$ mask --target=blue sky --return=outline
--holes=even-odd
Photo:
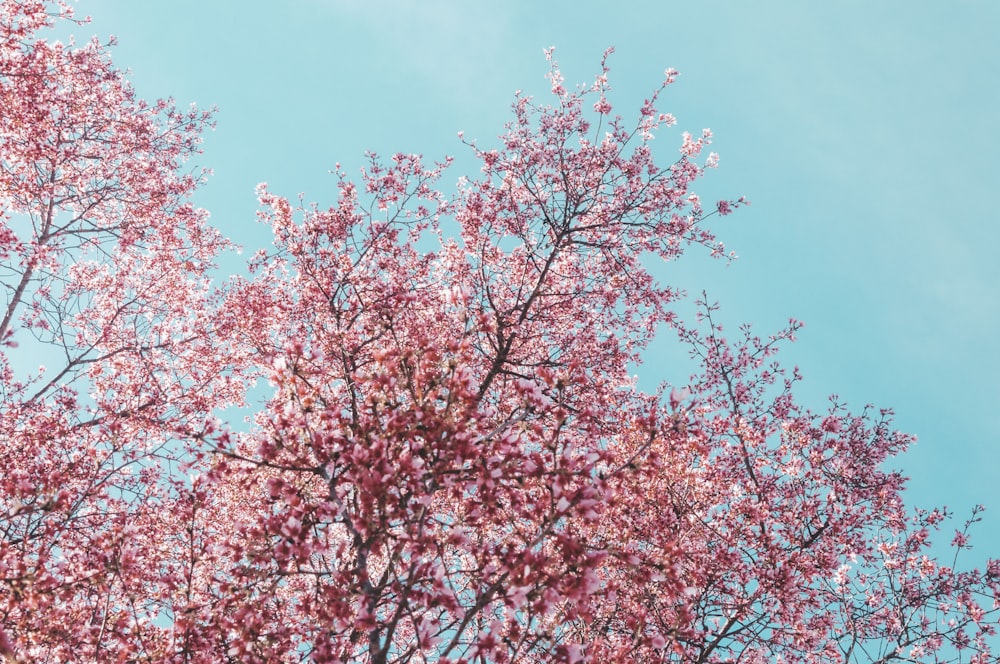
[[[672,160],[682,131],[712,127],[721,164],[698,189],[705,199],[746,195],[753,204],[714,226],[720,236],[741,258],[729,266],[693,254],[664,271],[672,283],[718,300],[730,329],[747,320],[767,335],[793,316],[807,325],[783,357],[802,369],[801,401],[822,410],[833,392],[858,410],[867,402],[896,409],[898,428],[917,434],[921,441],[898,463],[912,479],[908,502],[925,506],[947,505],[963,517],[976,502],[992,507],[974,537],[975,556],[1000,555],[1000,384],[1000,288],[1000,227],[995,199],[1000,185],[1000,5],[992,0],[804,2],[789,0],[749,3],[736,0],[593,3],[296,0],[269,2],[79,0],[77,12],[94,18],[78,35],[118,36],[115,61],[130,69],[139,94],[219,107],[217,130],[206,137],[203,164],[216,172],[198,198],[222,231],[252,249],[268,240],[269,231],[255,224],[254,185],[266,180],[277,193],[330,203],[336,194],[329,171],[338,161],[355,173],[366,150],[420,152],[430,159],[456,155],[448,185],[471,163],[456,133],[487,143],[502,130],[515,89],[545,95],[543,47],[554,45],[568,83],[590,81],[605,47],[615,46],[611,76],[617,110],[630,116],[670,66],[682,72],[660,105],[679,119],[676,131],[660,133],[656,145],[665,160]],[[682,379],[677,349],[666,339],[640,371],[645,384]]]

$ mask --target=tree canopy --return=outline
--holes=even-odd
[[[747,203],[742,199],[702,202],[692,187],[718,159],[708,151],[712,133],[680,134],[679,151],[666,160],[650,144],[676,122],[657,106],[673,70],[632,117],[612,110],[607,55],[591,86],[568,90],[549,51],[551,98],[515,97],[512,119],[494,148],[465,143],[482,166],[451,190],[440,184],[450,162],[427,163],[418,155],[372,156],[358,179],[338,171],[338,201],[330,208],[291,201],[260,185],[260,219],[274,230],[274,245],[251,256],[246,275],[218,283],[213,263],[232,246],[190,201],[203,176],[188,167],[212,114],[138,99],[100,41],[65,46],[36,36],[54,21],[73,20],[69,8],[22,0],[0,2],[0,391],[0,653],[10,661],[296,662],[784,662],[993,661],[1000,560],[969,571],[930,555],[931,538],[949,515],[904,506],[904,477],[886,466],[913,438],[892,428],[891,411],[840,404],[816,413],[794,400],[797,371],[784,369],[775,355],[800,324],[760,338],[747,326],[728,336],[707,296],[692,321],[676,313],[681,292],[659,281],[650,266],[677,260],[688,249],[726,258],[711,221]],[[699,367],[688,379],[646,394],[629,373],[657,334],[671,336]],[[254,409],[250,427],[219,418],[228,405]],[[256,405],[247,395],[259,378],[271,386],[267,401]],[[978,510],[951,541],[957,555]]]

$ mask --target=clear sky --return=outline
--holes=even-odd
[[[805,377],[800,400],[820,410],[833,392],[858,410],[867,402],[896,409],[898,428],[917,434],[921,442],[897,462],[912,479],[908,502],[928,507],[946,504],[962,517],[978,502],[993,508],[974,535],[975,556],[1000,555],[1000,384],[1000,272],[997,198],[1000,188],[1000,4],[994,0],[843,0],[835,2],[712,0],[587,2],[424,0],[161,1],[79,0],[76,11],[94,19],[77,34],[119,37],[114,56],[144,97],[174,96],[180,104],[218,105],[218,129],[206,138],[203,164],[215,172],[197,200],[226,234],[252,249],[267,241],[270,231],[255,224],[254,185],[266,180],[275,192],[330,204],[336,196],[330,171],[338,161],[355,173],[366,150],[458,156],[451,182],[471,163],[456,135],[459,130],[487,145],[502,130],[515,89],[546,95],[544,47],[554,46],[568,83],[591,81],[604,48],[615,45],[611,76],[617,110],[630,117],[670,66],[682,72],[660,105],[678,118],[678,127],[656,138],[663,160],[673,160],[682,132],[712,128],[721,163],[698,190],[708,200],[746,195],[753,204],[714,226],[719,235],[741,258],[730,266],[692,255],[667,269],[670,281],[695,293],[706,288],[732,330],[748,320],[765,336],[793,316],[807,324],[783,359],[799,365]],[[683,380],[677,348],[666,339],[641,370],[643,384]]]

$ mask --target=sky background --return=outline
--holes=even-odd
[[[331,204],[335,199],[334,163],[356,174],[366,151],[422,153],[427,159],[457,157],[444,187],[475,167],[456,135],[460,129],[486,147],[502,131],[515,90],[547,96],[543,47],[553,46],[569,85],[593,81],[604,48],[615,46],[610,77],[617,111],[630,118],[669,66],[682,74],[661,100],[660,110],[676,115],[678,126],[655,139],[662,164],[675,160],[681,132],[712,128],[721,164],[696,189],[706,201],[747,195],[753,205],[715,223],[716,234],[741,258],[728,266],[695,251],[663,271],[670,283],[719,301],[729,329],[750,321],[762,336],[778,330],[792,316],[807,324],[782,359],[801,368],[800,401],[822,411],[833,392],[857,411],[866,403],[895,408],[897,426],[921,439],[897,464],[911,477],[908,503],[927,507],[947,505],[963,519],[977,502],[993,507],[973,536],[973,557],[1000,556],[1000,396],[998,216],[996,200],[1000,186],[1000,4],[993,0],[804,2],[800,0],[616,2],[475,2],[467,0],[376,1],[300,0],[273,2],[79,0],[76,12],[94,18],[77,36],[118,37],[114,61],[127,69],[140,96],[219,107],[217,129],[206,137],[201,163],[215,172],[196,200],[226,234],[252,250],[269,242],[269,229],[256,224],[254,186],[265,180],[275,193]],[[683,381],[687,371],[676,343],[665,337],[640,370],[643,385]]]

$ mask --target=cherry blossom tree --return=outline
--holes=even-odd
[[[981,571],[957,567],[979,509],[954,537],[955,561],[930,555],[931,534],[947,522],[943,511],[911,511],[903,503],[904,478],[887,466],[913,439],[892,429],[891,412],[867,407],[855,413],[834,398],[826,412],[811,412],[793,398],[798,372],[783,370],[775,355],[801,324],[760,339],[747,327],[727,339],[716,305],[703,296],[697,320],[682,320],[675,310],[682,293],[660,282],[661,267],[691,248],[727,259],[709,224],[746,203],[741,199],[704,204],[691,187],[718,159],[706,151],[712,134],[681,135],[679,153],[666,161],[651,142],[676,122],[657,108],[673,70],[631,121],[612,112],[606,57],[592,86],[567,90],[549,51],[552,98],[548,105],[519,94],[496,149],[466,142],[483,167],[450,191],[440,184],[449,161],[427,164],[416,155],[372,156],[357,182],[338,167],[338,200],[330,208],[290,201],[260,185],[260,218],[274,230],[274,246],[256,252],[247,274],[215,289],[208,276],[214,257],[229,246],[188,201],[201,176],[183,173],[209,115],[137,100],[98,42],[78,48],[39,41],[35,33],[55,20],[42,4],[5,0],[0,15],[0,158],[5,311],[0,456],[0,652],[11,661],[330,662],[993,662],[1000,561]],[[646,394],[630,374],[657,333],[675,338],[699,369]],[[224,406],[241,403],[256,378],[272,390],[247,427],[221,419]],[[38,355],[48,368],[26,367]]]
[[[215,362],[222,347],[213,316],[213,292],[205,271],[226,243],[188,199],[202,175],[183,171],[210,116],[198,110],[179,111],[167,100],[150,104],[138,99],[97,40],[78,46],[45,41],[35,34],[56,21],[71,21],[70,9],[33,2],[0,2],[0,339],[0,653],[27,661],[108,661],[148,647],[157,629],[147,629],[156,600],[166,590],[159,566],[172,563],[176,551],[147,526],[172,509],[170,462],[184,456],[178,432],[200,427],[214,408],[240,398],[243,386]]]

